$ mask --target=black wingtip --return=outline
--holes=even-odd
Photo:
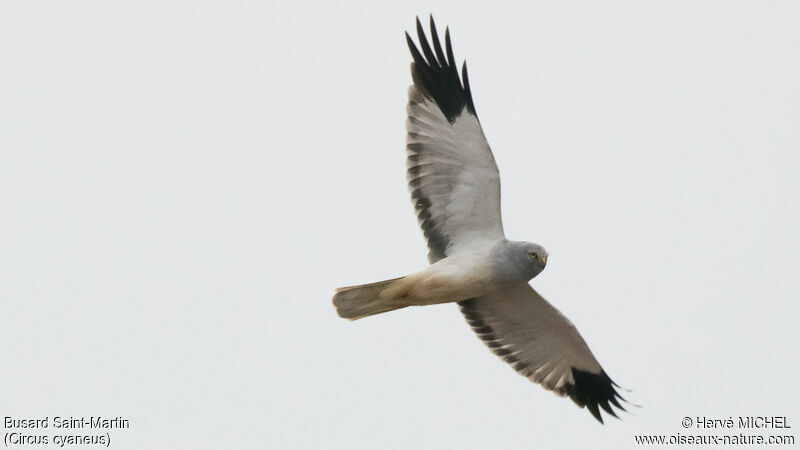
[[[580,370],[572,367],[573,383],[568,384],[564,387],[567,394],[580,407],[586,407],[595,418],[602,424],[604,423],[600,412],[600,408],[613,417],[620,419],[611,406],[612,405],[623,411],[627,411],[622,406],[618,400],[626,401],[619,394],[615,388],[618,387],[608,376],[604,371],[596,373]]]
[[[415,44],[407,31],[406,38],[414,63],[412,67],[412,77],[422,94],[435,102],[443,113],[452,124],[465,108],[472,114],[476,115],[468,81],[465,77],[463,87],[455,61],[448,26],[445,32],[445,48],[443,51],[432,14],[430,20],[432,47],[426,36],[419,17],[416,18],[416,30],[419,42],[419,48]],[[462,69],[462,74],[466,77],[466,71]]]

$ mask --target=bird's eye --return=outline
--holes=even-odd
[[[537,257],[536,253],[532,252],[529,252],[528,255],[530,259],[535,260],[537,259]]]

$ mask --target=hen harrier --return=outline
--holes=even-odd
[[[405,307],[457,302],[468,323],[489,348],[522,375],[562,396],[568,395],[581,408],[585,406],[598,421],[603,422],[598,406],[615,417],[611,404],[623,410],[614,383],[606,374],[572,323],[537,293],[528,283],[545,268],[548,255],[542,246],[533,243],[510,241],[505,238],[501,219],[499,172],[475,111],[465,63],[459,78],[448,29],[443,50],[432,17],[430,23],[433,47],[429,44],[418,18],[416,24],[422,54],[406,32],[406,37],[413,60],[411,67],[413,82],[408,91],[407,120],[407,179],[414,207],[429,248],[430,267],[404,277],[368,284],[337,289],[332,301],[341,317],[353,320]]]

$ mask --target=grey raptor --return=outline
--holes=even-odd
[[[608,377],[572,323],[537,293],[528,283],[546,267],[548,253],[535,243],[506,240],[501,221],[499,172],[475,111],[465,62],[460,77],[454,58],[448,28],[443,49],[431,16],[432,48],[418,19],[416,26],[422,54],[406,32],[406,37],[413,61],[411,65],[413,84],[408,90],[407,119],[407,180],[415,210],[428,245],[430,266],[418,272],[396,279],[337,289],[333,301],[339,316],[353,320],[405,307],[457,302],[469,325],[489,349],[527,378],[562,396],[568,396],[581,408],[586,407],[598,421],[603,422],[599,408],[616,417],[612,405],[623,410],[615,383]]]

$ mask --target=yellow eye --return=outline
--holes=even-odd
[[[537,259],[537,257],[536,253],[532,252],[529,252],[528,255],[530,259],[535,260]]]

